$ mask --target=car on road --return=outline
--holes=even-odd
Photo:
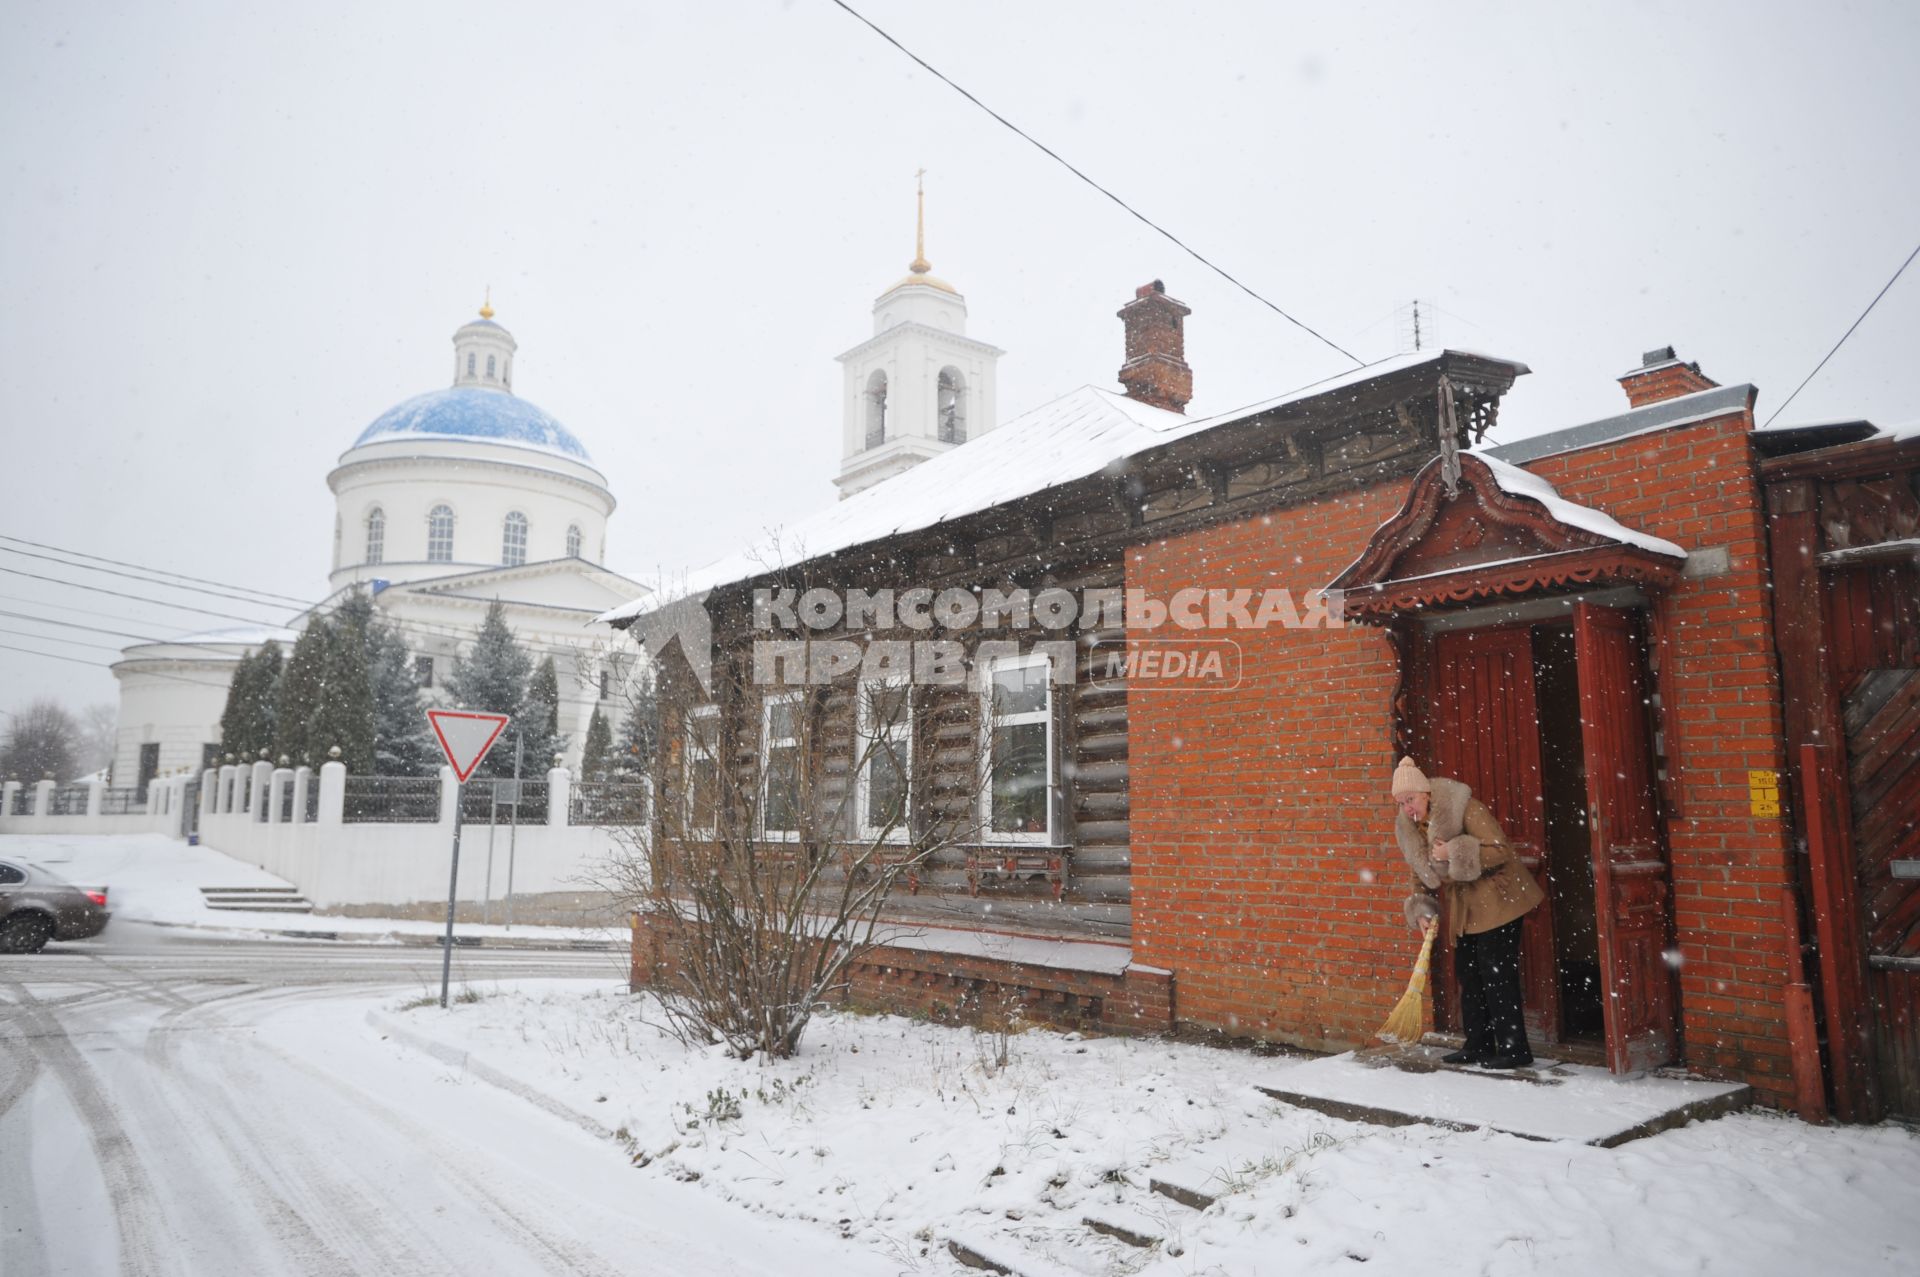
[[[50,940],[69,941],[98,935],[110,921],[106,887],[88,888],[77,886],[33,863],[13,860],[0,860],[0,954],[28,954],[40,951]]]

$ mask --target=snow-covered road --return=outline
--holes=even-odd
[[[893,1266],[795,1225],[752,1216],[683,1184],[640,1181],[618,1146],[368,1031],[366,1013],[438,986],[437,953],[158,941],[114,949],[68,946],[31,958],[0,959],[0,1274],[279,1274],[596,1273],[753,1274],[894,1272]],[[538,979],[560,989],[615,985],[615,956],[459,953],[455,986],[484,992],[499,982]]]

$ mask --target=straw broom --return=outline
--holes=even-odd
[[[1423,999],[1428,987],[1431,954],[1438,926],[1436,921],[1427,925],[1422,946],[1407,988],[1375,1036],[1383,1041],[1404,1044],[1415,1044],[1421,1039],[1424,1021]]]

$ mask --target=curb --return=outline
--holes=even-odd
[[[283,929],[236,923],[224,925],[130,918],[129,922],[139,925],[220,933],[248,932],[295,939],[369,945],[395,945],[409,947],[444,948],[444,936],[397,932],[346,932],[312,929]],[[625,952],[631,947],[627,940],[553,939],[510,937],[465,936],[456,934],[453,939],[455,948],[488,948],[506,950]]]
[[[566,1121],[593,1136],[611,1141],[616,1138],[613,1131],[595,1119],[457,1048],[442,1043],[424,1034],[400,1025],[384,1012],[373,1010],[367,1013],[366,1023],[403,1045],[427,1055],[480,1081],[504,1091]]]

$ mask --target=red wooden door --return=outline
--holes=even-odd
[[[1671,886],[1648,731],[1649,688],[1639,637],[1630,614],[1581,602],[1573,611],[1596,894],[1597,924],[1609,1069],[1620,1074],[1664,1065],[1675,1058],[1677,1043],[1673,970],[1665,959],[1671,943]]]
[[[1426,736],[1436,774],[1464,782],[1493,812],[1518,857],[1545,887],[1547,879],[1541,864],[1545,837],[1545,812],[1531,634],[1527,627],[1454,632],[1437,636],[1433,648],[1431,715]],[[1536,1042],[1556,1041],[1560,1023],[1550,906],[1529,911],[1522,933],[1523,1004],[1529,1036]],[[1448,1004],[1458,1025],[1457,992],[1448,978]],[[1451,975],[1450,960],[1439,968]]]

